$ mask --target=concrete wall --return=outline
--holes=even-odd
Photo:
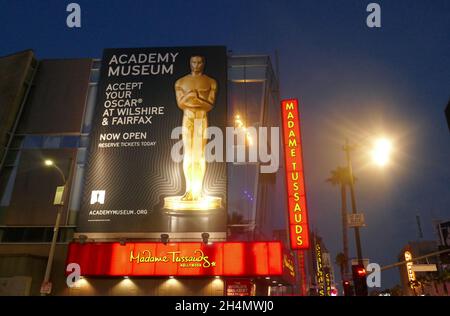
[[[49,252],[50,248],[50,244],[0,244],[0,278],[27,277],[31,277],[31,286],[29,295],[39,295],[40,287],[43,280]],[[60,293],[64,291],[66,287],[65,276],[65,262],[67,254],[67,244],[57,244],[53,264],[51,278],[53,285],[53,293]]]

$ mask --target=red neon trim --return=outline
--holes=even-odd
[[[69,244],[67,263],[79,263],[81,270],[81,275],[86,276],[281,276],[283,272],[283,248],[281,242],[276,241],[272,242],[218,242],[208,245],[200,242],[172,243],[165,245],[161,243],[127,243],[123,245],[117,242],[109,243],[88,243],[84,244],[74,243]],[[183,258],[207,258],[199,261],[187,262],[182,262]],[[153,260],[160,260],[158,263]]]

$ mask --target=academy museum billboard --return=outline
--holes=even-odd
[[[171,237],[180,234],[204,232],[216,233],[223,237],[226,230],[226,191],[227,183],[226,163],[216,162],[206,162],[205,153],[208,126],[215,126],[224,130],[227,122],[227,59],[225,46],[201,47],[143,48],[106,49],[103,54],[96,106],[90,141],[82,205],[78,222],[78,233],[96,233],[126,236],[159,237],[161,233],[170,233]]]

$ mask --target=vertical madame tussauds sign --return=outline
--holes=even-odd
[[[226,164],[218,162],[207,163],[205,159],[206,130],[207,126],[216,126],[225,130],[227,118],[227,59],[225,47],[175,47],[171,48],[140,48],[106,49],[103,54],[96,106],[91,132],[82,206],[79,216],[78,232],[90,233],[139,233],[149,237],[153,234],[199,232],[222,233],[226,231]],[[171,151],[178,142],[182,143],[183,161],[173,161]],[[182,126],[182,133],[174,139],[171,131]]]
[[[281,101],[283,133],[283,144],[285,160],[286,186],[288,201],[288,213],[291,249],[305,249],[309,248],[309,235],[308,218],[306,202],[306,196],[302,150],[301,138],[300,119],[297,99],[291,99]]]

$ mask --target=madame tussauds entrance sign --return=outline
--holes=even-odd
[[[202,250],[198,249],[194,250],[193,255],[181,255],[182,251],[171,251],[167,252],[167,255],[162,255],[156,256],[152,255],[152,251],[147,249],[134,255],[133,251],[130,252],[130,262],[138,263],[154,263],[158,262],[167,263],[179,263],[181,267],[199,267],[208,268],[216,265],[216,262],[209,262],[209,256],[206,256]]]
[[[283,251],[281,242],[217,242],[210,245],[202,243],[191,242],[181,243],[144,243],[128,243],[124,244],[116,243],[70,243],[68,253],[67,264],[74,263],[80,265],[80,275],[85,276],[283,276]]]

